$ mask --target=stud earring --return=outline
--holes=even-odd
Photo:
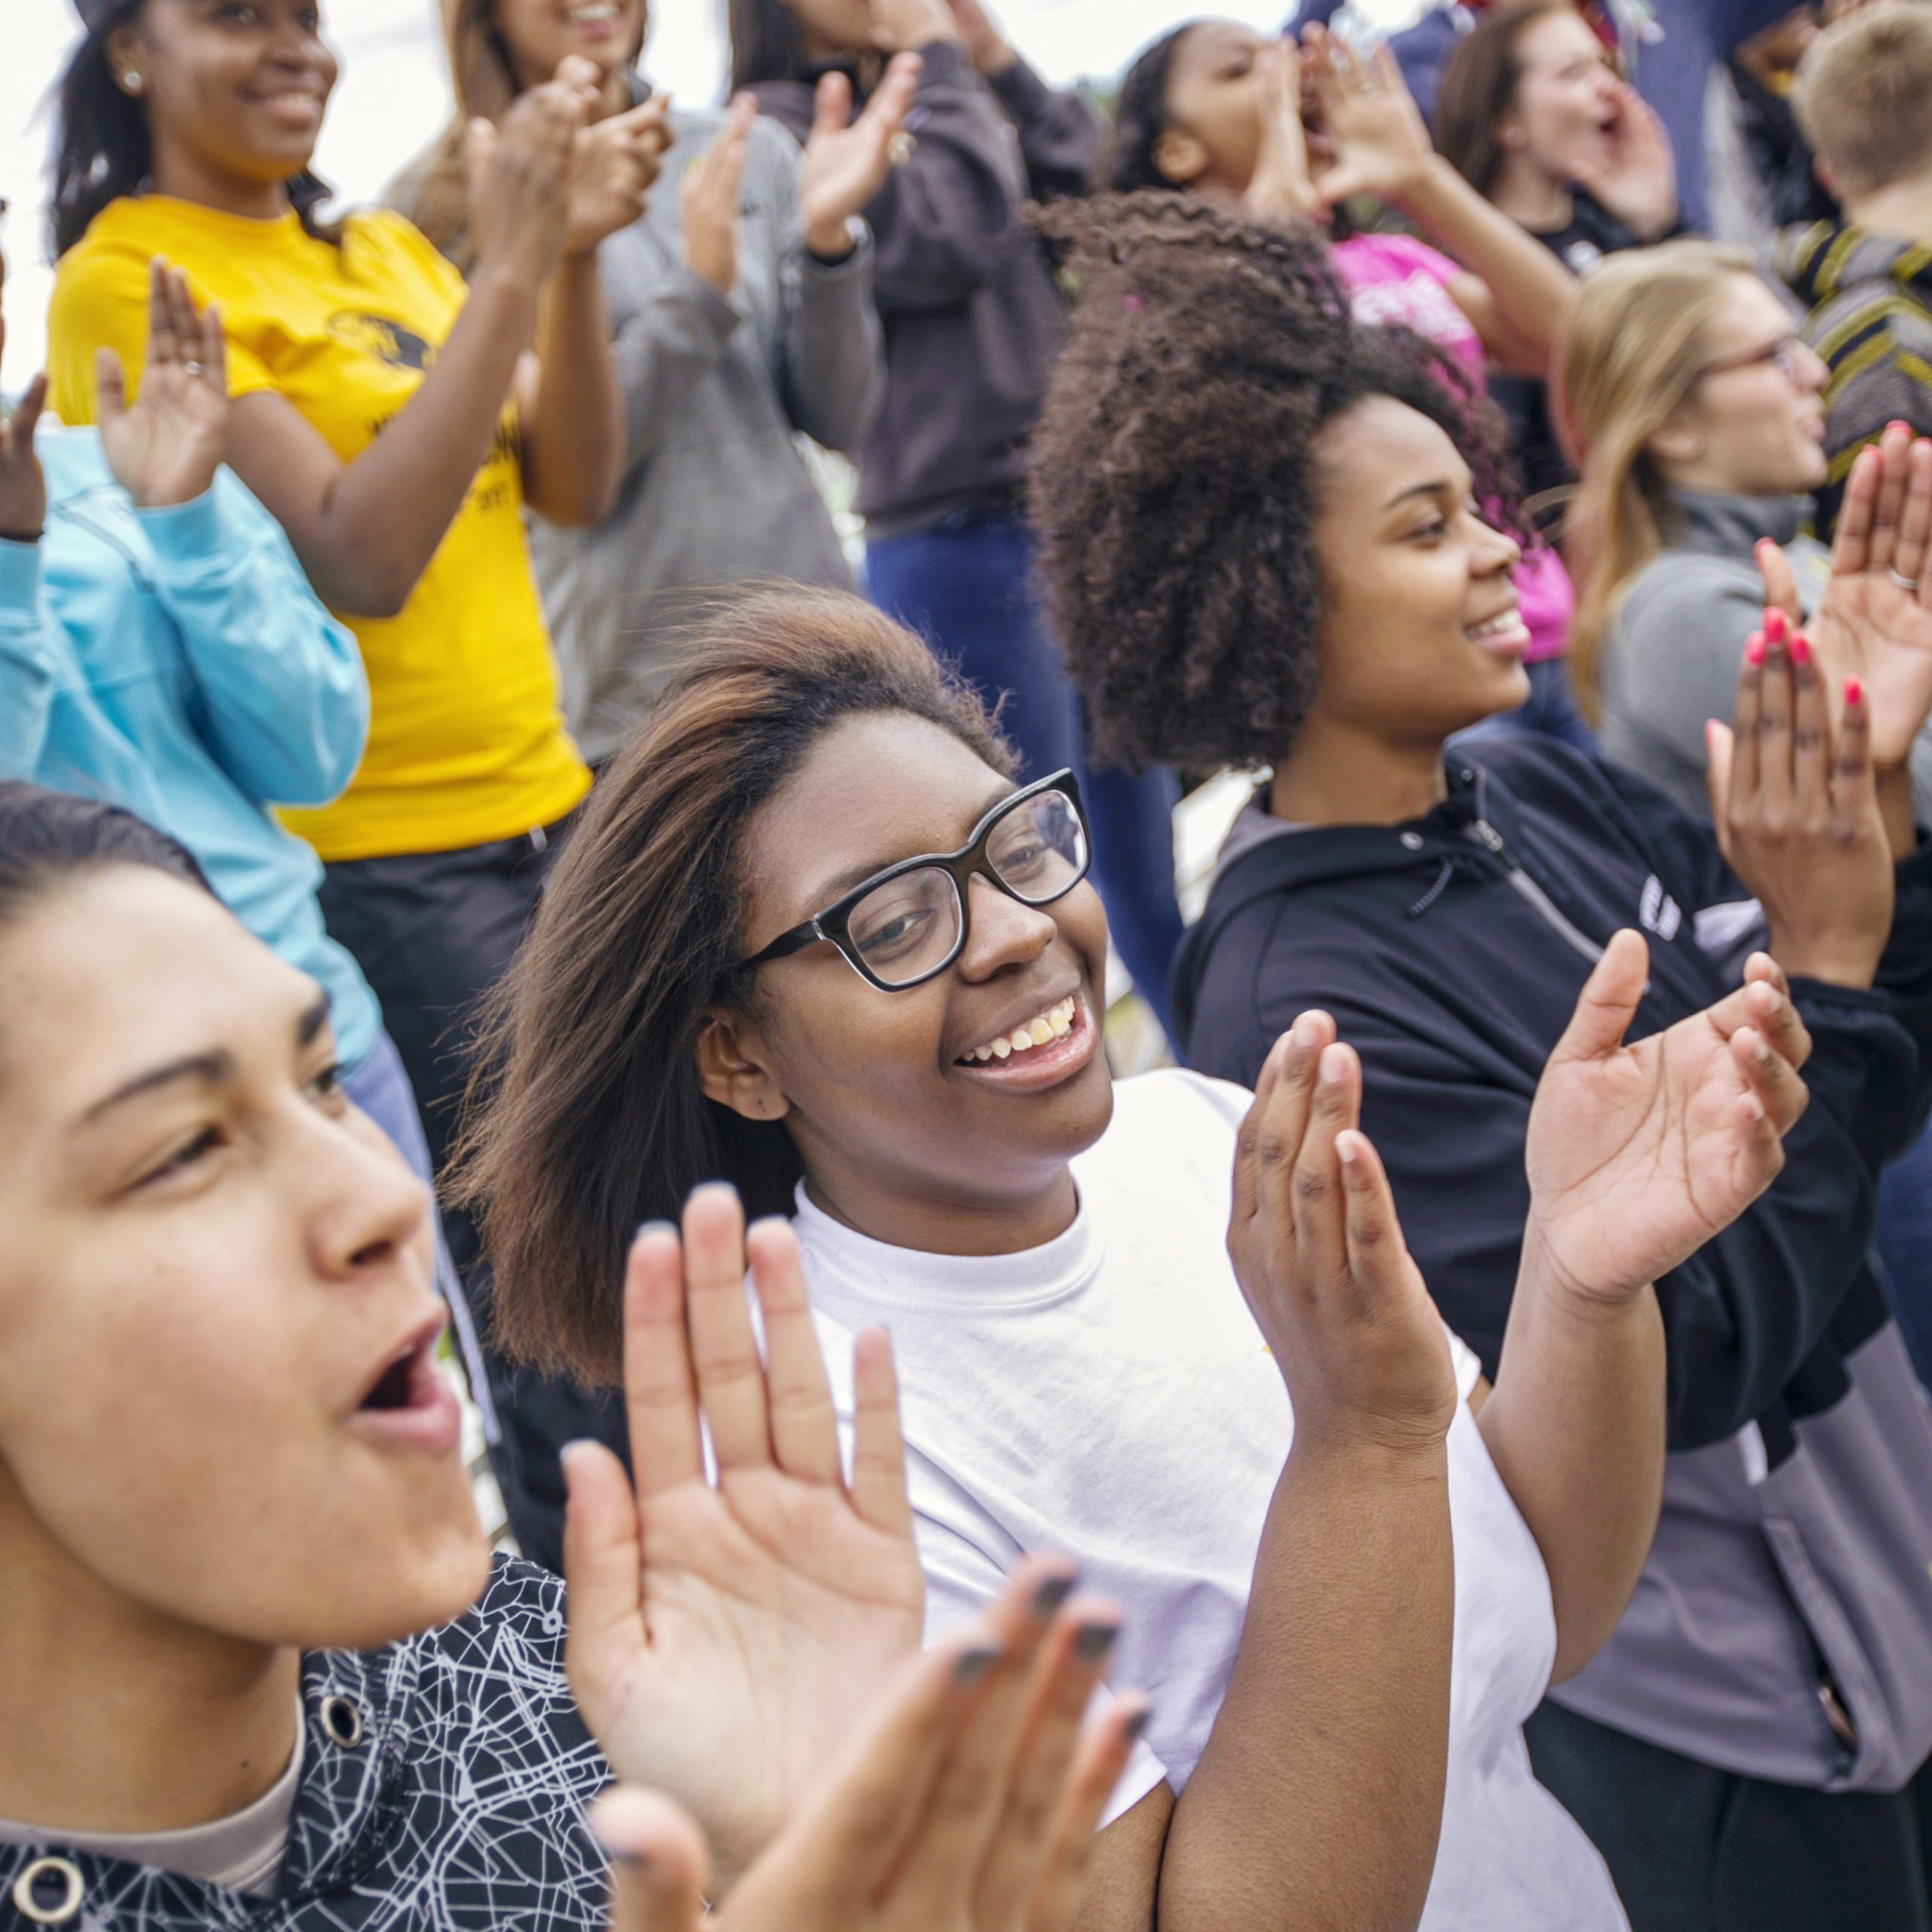
[[[141,77],[138,72],[131,69],[124,73],[122,78],[124,87],[129,94],[138,94],[141,86]]]

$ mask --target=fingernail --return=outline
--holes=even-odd
[[[1795,665],[1802,668],[1810,663],[1812,654],[1811,645],[1805,633],[1800,630],[1792,633],[1789,645],[1791,657]]]
[[[691,1198],[707,1193],[720,1192],[728,1195],[734,1201],[739,1198],[738,1190],[732,1182],[726,1179],[717,1178],[703,1181],[691,1189]]]
[[[1863,694],[1860,679],[1855,676],[1847,678],[1844,689],[1844,703],[1848,708],[1855,707],[1862,703]]]
[[[1344,1083],[1344,1064],[1338,1051],[1332,1054],[1325,1050],[1320,1061],[1319,1083],[1324,1088],[1338,1088]]]
[[[1036,1615],[1044,1619],[1056,1614],[1072,1593],[1076,1579],[1068,1574],[1046,1577],[1038,1586],[1033,1596],[1033,1608]]]
[[[646,1220],[638,1224],[633,1235],[633,1242],[654,1234],[665,1233],[676,1237],[679,1232],[675,1224],[669,1220],[660,1218]]]
[[[1904,431],[1910,434],[1912,425],[1901,419],[1894,419],[1887,425],[1887,433],[1896,431]]]
[[[962,1686],[970,1685],[982,1677],[998,1660],[1001,1654],[997,1648],[983,1646],[968,1650],[960,1657],[954,1666],[954,1677],[956,1683]]]
[[[1128,1718],[1123,1727],[1124,1734],[1130,1743],[1137,1741],[1143,1737],[1150,1725],[1153,1713],[1151,1706],[1144,1706]]]
[[[1774,645],[1784,639],[1787,628],[1787,620],[1783,608],[1777,607],[1770,607],[1766,609],[1763,633],[1767,643]]]
[[[1754,632],[1748,640],[1745,651],[1746,662],[1752,666],[1761,666],[1764,661],[1767,647],[1765,635],[1761,632]]]
[[[1094,1623],[1081,1625],[1076,1635],[1074,1646],[1077,1656],[1083,1661],[1094,1663],[1107,1656],[1120,1635],[1118,1625]]]
[[[611,1863],[633,1872],[641,1872],[648,1866],[649,1861],[643,1854],[633,1850],[612,1847],[607,1844],[605,1847],[607,1857]]]

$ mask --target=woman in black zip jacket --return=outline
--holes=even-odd
[[[1652,969],[1638,1026],[1655,1032],[1721,995],[1766,931],[1817,1047],[1784,1174],[1753,1210],[1657,1284],[1668,1336],[1669,1464],[1662,1525],[1635,1601],[1607,1648],[1529,1727],[1537,1768],[1604,1850],[1636,1928],[1932,1927],[1922,1847],[1932,1825],[1932,1423],[1868,1263],[1877,1171],[1909,1141],[1932,1100],[1932,853],[1918,845],[1905,773],[1881,771],[1862,805],[1827,756],[1854,755],[1871,717],[1932,703],[1932,571],[1918,589],[1932,519],[1932,444],[1860,470],[1858,520],[1807,638],[1776,612],[1743,653],[1737,758],[1718,726],[1718,829],[1694,821],[1641,777],[1541,740],[1449,749],[1456,731],[1521,699],[1513,540],[1476,513],[1497,498],[1493,431],[1422,343],[1355,326],[1311,237],[1267,234],[1206,208],[1128,197],[1059,217],[1084,296],[1036,439],[1032,494],[1055,614],[1104,749],[1131,759],[1274,768],[1234,829],[1176,974],[1175,1008],[1191,1064],[1208,1074],[1251,1080],[1282,1015],[1324,1007],[1360,1047],[1369,1075],[1364,1124],[1388,1160],[1412,1248],[1446,1317],[1495,1367],[1523,1241],[1530,1096],[1579,986],[1619,927],[1644,930]]]

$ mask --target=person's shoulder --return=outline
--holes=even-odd
[[[419,1641],[449,1663],[460,1666],[483,1657],[500,1659],[512,1656],[521,1660],[531,1681],[561,1683],[565,1622],[564,1586],[561,1579],[537,1564],[499,1553],[492,1558],[488,1580],[475,1603],[460,1616]]]
[[[456,272],[427,235],[408,216],[392,208],[371,207],[354,211],[344,217],[340,225],[340,244],[345,253],[402,264],[441,280]]]
[[[50,332],[56,325],[56,318],[104,299],[118,303],[134,291],[144,310],[148,297],[149,263],[158,246],[158,235],[154,223],[143,220],[140,198],[123,195],[100,211],[80,238],[56,261],[50,313]]]

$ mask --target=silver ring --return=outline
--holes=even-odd
[[[917,146],[915,137],[902,128],[894,134],[888,144],[887,152],[890,164],[895,168],[904,165],[912,156]]]
[[[190,359],[184,361],[183,367],[186,374],[191,377],[198,377],[205,372],[205,365],[200,361]]]
[[[1919,588],[1919,580],[1909,579],[1894,568],[1888,567],[1887,573],[1894,584],[1909,594],[1916,594]]]

